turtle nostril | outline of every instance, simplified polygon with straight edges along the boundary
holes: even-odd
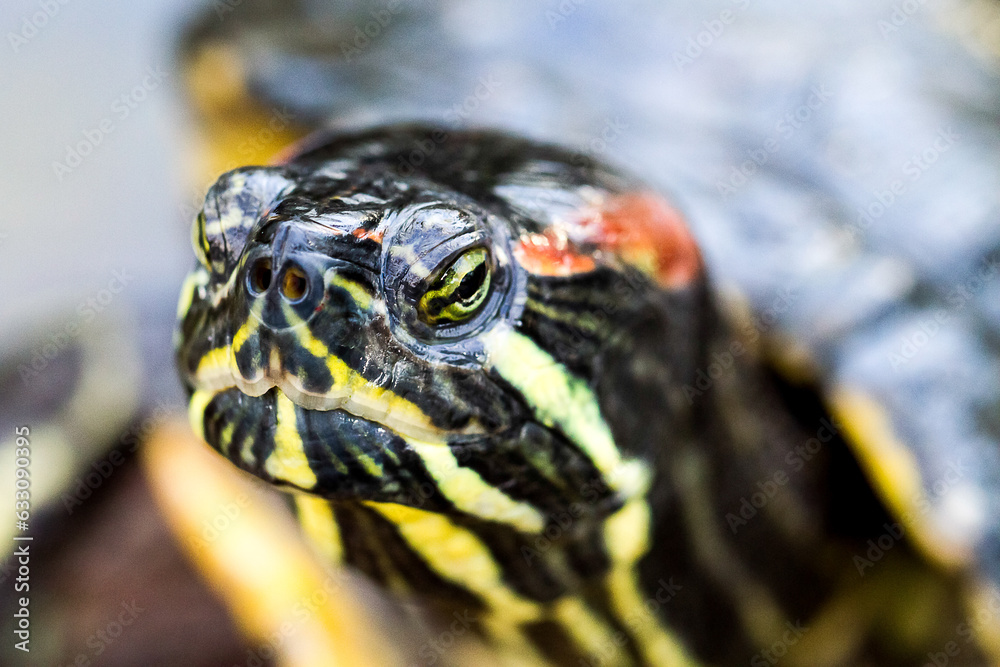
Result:
[[[305,297],[308,291],[308,281],[304,272],[301,269],[291,266],[286,269],[284,273],[280,290],[283,296],[290,301],[295,302],[299,301]]]
[[[248,275],[248,287],[253,294],[258,295],[264,292],[269,288],[272,278],[272,266],[270,258],[258,258],[252,265]]]

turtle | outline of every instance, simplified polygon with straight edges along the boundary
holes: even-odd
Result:
[[[830,556],[826,540],[853,540],[845,571],[865,581],[902,542],[964,584],[967,610],[949,618],[947,603],[913,602],[915,608],[936,608],[944,635],[902,657],[909,639],[846,649],[851,633],[842,626],[812,635],[837,637],[844,652],[816,648],[804,634],[799,660],[883,664],[984,659],[977,655],[953,656],[971,629],[994,655],[998,624],[992,611],[999,575],[995,189],[968,186],[983,205],[962,217],[968,241],[951,234],[929,198],[943,196],[971,171],[975,152],[963,152],[963,137],[978,131],[957,114],[926,112],[908,125],[922,140],[914,143],[905,131],[875,136],[863,115],[876,84],[849,72],[874,72],[878,84],[919,106],[936,51],[913,46],[947,42],[933,25],[857,4],[836,13],[824,30],[830,35],[796,67],[744,68],[752,88],[694,78],[698,69],[733,67],[733,53],[752,52],[759,35],[736,15],[761,17],[744,3],[719,3],[700,27],[639,31],[612,10],[565,3],[534,12],[480,3],[463,13],[432,2],[429,6],[344,6],[338,13],[307,7],[248,6],[233,22],[202,21],[185,46],[196,104],[207,119],[227,119],[227,109],[288,109],[301,126],[330,127],[276,171],[307,191],[305,203],[264,194],[265,185],[244,186],[255,193],[253,205],[293,229],[301,218],[347,215],[372,208],[392,212],[384,230],[367,222],[350,232],[368,242],[367,224],[390,236],[370,240],[372,254],[401,252],[393,232],[401,205],[386,190],[384,179],[469,202],[471,215],[507,221],[497,242],[492,230],[477,257],[506,276],[505,263],[528,274],[526,294],[494,312],[492,300],[479,304],[532,342],[517,358],[558,368],[568,389],[531,397],[530,370],[501,369],[504,353],[485,326],[461,352],[521,399],[537,422],[566,436],[585,422],[588,433],[608,432],[621,461],[644,460],[650,526],[675,523],[654,531],[638,563],[647,597],[673,563],[685,562],[675,575],[697,577],[695,599],[679,596],[661,609],[668,642],[689,658],[711,664],[758,664],[789,648],[777,620],[783,603],[820,605],[824,585],[812,577],[843,556]],[[371,292],[384,300],[388,334],[354,344],[382,350],[386,340],[437,359],[412,328],[423,332],[434,316],[419,311],[474,264],[440,264],[409,298],[396,286],[395,259],[370,268],[384,281]],[[255,365],[243,378],[233,357],[231,372],[238,386],[255,394],[263,385],[289,389],[297,411],[331,407],[289,378],[309,373],[271,358],[271,379]],[[573,278],[598,281],[613,266],[623,292],[581,307]],[[516,473],[501,475],[486,454],[470,455],[464,466],[477,470],[493,488],[512,490],[529,483]],[[205,81],[236,80],[239,104],[221,108],[201,92]],[[195,403],[192,419],[215,447],[225,419]],[[408,381],[330,351],[380,388]],[[996,87],[996,74],[949,50],[950,61],[983,85]],[[584,665],[602,634],[582,619],[562,624],[589,637],[577,650]],[[648,2],[631,3],[653,26],[674,18],[671,8]],[[751,116],[690,114],[720,98]],[[632,317],[659,319],[646,342],[625,332]],[[574,550],[568,531],[590,525],[589,515],[563,529],[550,513],[545,526]],[[642,45],[615,52],[578,36],[600,25],[609,43]],[[894,53],[914,61],[911,79],[900,79],[884,65]],[[571,387],[581,380],[601,419],[584,416]],[[645,108],[622,111],[607,99],[641,90]],[[659,316],[628,310],[644,302],[646,288],[664,297]],[[516,41],[536,59],[519,69],[504,40]],[[833,45],[866,64],[855,71],[829,56]],[[479,41],[477,11],[497,19],[496,31]],[[228,202],[239,196],[220,180],[208,202]],[[681,539],[692,555],[667,554],[667,534]],[[714,584],[746,605],[720,602],[708,592]],[[816,15],[803,19],[802,41],[815,39]],[[561,634],[545,620],[540,651]],[[933,169],[949,155],[970,171]],[[499,568],[523,565],[491,547]],[[605,161],[642,166],[642,180]],[[345,180],[327,190],[316,182],[332,172]],[[269,479],[262,460],[236,462]],[[644,648],[638,636],[624,643],[638,660]],[[908,627],[925,639],[935,634],[917,621]],[[191,388],[195,362],[181,353]],[[502,86],[525,109],[504,105]],[[609,483],[618,498],[610,507],[633,496]],[[684,91],[683,105],[659,91]],[[529,586],[505,569],[506,584]],[[624,619],[607,616],[612,636]],[[901,579],[896,604],[908,606]],[[906,24],[914,42],[894,35]],[[577,433],[576,447],[586,450],[587,434]],[[677,339],[677,323],[695,327]],[[443,387],[418,393],[427,402]]]
[[[795,386],[780,387],[753,350],[756,341],[728,326],[720,313],[704,261],[679,209],[636,178],[571,150],[497,131],[400,124],[315,136],[282,164],[227,171],[211,188],[191,232],[198,263],[181,290],[176,354],[196,432],[231,463],[272,484],[292,489],[298,518],[321,550],[445,621],[471,613],[477,634],[506,659],[539,664],[856,664],[911,664],[941,641],[960,613],[943,583],[903,558],[879,572],[872,549],[890,551],[908,530],[906,522],[883,511],[844,447],[845,426]]]
[[[177,341],[195,429],[239,466],[283,484],[312,481],[294,443],[311,441],[309,431],[284,429],[280,456],[272,464],[230,446],[257,422],[234,419],[226,430],[218,403],[199,403],[226,383],[224,352],[208,359],[211,389],[197,390],[203,347],[184,330],[227,270],[236,308],[268,301],[276,361],[308,362],[280,304],[303,316],[317,265],[231,264],[230,241],[263,251],[276,240],[241,235],[272,216],[293,255],[303,239],[340,252],[355,242],[334,230],[320,235],[300,207],[322,203],[333,217],[374,216],[419,195],[479,231],[481,241],[422,302],[421,280],[373,293],[371,304],[390,325],[372,344],[468,376],[518,338],[485,330],[508,322],[530,333],[504,370],[483,366],[540,447],[464,457],[461,445],[408,448],[390,434],[318,399],[316,387],[289,389],[282,411],[364,425],[343,463],[362,497],[381,468],[410,481],[379,488],[376,502],[294,493],[295,512],[329,562],[345,559],[405,599],[429,625],[412,663],[462,662],[455,635],[478,636],[496,661],[589,664],[981,664],[997,659],[997,539],[1000,323],[996,284],[995,59],[987,31],[968,39],[965,10],[846,1],[834,7],[719,1],[685,12],[677,4],[638,0],[612,6],[578,2],[277,3],[221,0],[208,7],[181,39],[181,58],[208,153],[206,174],[230,172],[193,206],[195,254],[206,261],[184,284]],[[132,347],[105,333],[79,339],[92,378],[57,419],[73,444],[81,440],[65,425],[86,416],[88,453],[102,441],[136,443],[120,422],[146,384],[171,382],[160,298],[149,297],[158,317],[143,322],[143,378],[119,353]],[[427,520],[424,536],[378,535],[424,551],[407,562],[406,580],[373,570],[390,555],[406,559],[407,549],[365,549],[379,528],[391,528],[385,507]],[[558,318],[557,293],[601,295],[573,285],[589,279],[618,291],[585,319]],[[561,514],[544,490],[563,474],[590,482],[585,501]],[[573,400],[532,392],[521,372],[546,356],[555,361],[545,379]],[[470,291],[488,274],[487,300],[464,309],[447,299],[460,273]],[[441,435],[401,402],[410,420],[392,421],[404,443]],[[425,416],[456,420],[435,384],[413,401]],[[251,412],[278,393],[245,383],[227,397]],[[219,570],[206,570],[238,619],[267,601],[224,592]],[[289,143],[324,125],[329,128],[278,166],[256,168]],[[422,239],[373,235],[355,241],[366,249],[419,247]],[[460,333],[445,360],[430,361],[444,348],[421,337],[440,327]],[[79,407],[111,394],[122,408],[114,420]],[[282,570],[256,572],[273,589],[287,586],[295,573],[290,560]],[[171,468],[177,491],[204,483],[201,468],[179,471]],[[470,419],[456,438],[472,451],[484,425]],[[454,452],[457,478],[424,461]],[[366,296],[346,283],[330,292],[345,304]],[[508,522],[532,528],[540,515],[547,525],[527,542]],[[210,318],[223,332],[246,314],[233,311]],[[385,449],[361,447],[364,430],[384,436]],[[482,331],[450,324],[469,312]],[[62,445],[89,471],[91,454]],[[289,539],[256,524],[263,542]],[[570,459],[545,467],[544,456],[557,451]],[[408,466],[386,463],[403,446]],[[134,337],[125,323],[114,323],[118,339]],[[498,534],[526,547],[513,555]],[[488,501],[466,512],[477,489]],[[676,326],[701,327],[695,337],[681,335]],[[482,568],[451,577],[462,562]],[[662,527],[643,539],[642,521]],[[399,277],[395,260],[378,270]],[[606,463],[588,468],[587,451]],[[36,502],[59,495],[47,487]]]

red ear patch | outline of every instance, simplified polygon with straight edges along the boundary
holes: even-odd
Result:
[[[660,196],[650,192],[633,192],[609,196],[598,208],[592,209],[580,223],[587,241],[611,253],[655,278],[661,285],[671,288],[682,287],[690,283],[701,273],[703,266],[700,252],[681,215]]]
[[[594,270],[596,265],[592,257],[578,253],[563,233],[559,234],[550,228],[541,233],[523,234],[514,248],[515,260],[528,272],[538,275],[563,277]]]
[[[360,227],[355,229],[352,233],[354,237],[360,240],[372,240],[380,245],[383,241],[384,230],[379,228],[371,229],[367,229]]]

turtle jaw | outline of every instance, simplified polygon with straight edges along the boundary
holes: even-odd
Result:
[[[405,470],[398,470],[399,462],[408,441],[391,429],[373,420],[339,409],[320,411],[298,405],[279,388],[273,387],[257,396],[250,396],[234,386],[220,391],[198,390],[192,395],[189,408],[192,424],[208,444],[241,468],[268,482],[336,500],[376,500],[386,502],[406,502],[408,491]]]
[[[342,503],[397,504],[445,515],[506,526],[529,536],[543,531],[552,517],[574,511],[582,526],[617,511],[627,499],[614,489],[588,459],[555,432],[532,420],[496,433],[468,435],[451,433],[436,442],[394,430],[382,423],[340,409],[317,411],[298,405],[276,387],[259,396],[250,396],[233,387],[219,391],[195,391],[190,400],[190,417],[195,430],[214,449],[242,469],[270,483]],[[542,466],[542,460],[561,461],[562,467]],[[544,468],[559,478],[553,479],[538,471]]]

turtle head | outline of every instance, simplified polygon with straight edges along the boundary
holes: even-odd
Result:
[[[246,168],[225,174],[210,190],[192,235],[199,264],[185,283],[179,310],[178,363],[191,396],[192,422],[210,444],[240,466],[269,481],[335,500],[394,503],[508,523],[525,532],[540,531],[552,515],[578,504],[582,512],[603,516],[646,489],[651,427],[658,442],[670,420],[697,331],[694,304],[703,281],[697,251],[672,208],[585,160],[525,141],[497,144],[499,135],[466,133],[433,144],[430,133],[375,133],[329,143],[280,167]],[[425,147],[418,161],[412,146]]]

